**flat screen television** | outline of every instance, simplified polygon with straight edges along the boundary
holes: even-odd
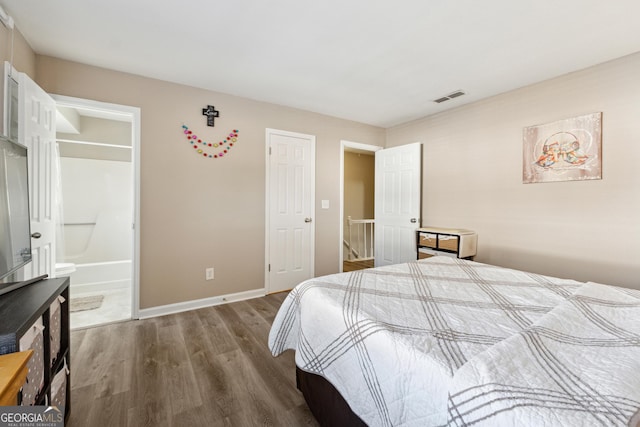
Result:
[[[0,281],[18,270],[32,260],[29,205],[28,168],[27,147],[0,136]]]

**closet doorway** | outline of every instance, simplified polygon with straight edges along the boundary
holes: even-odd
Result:
[[[139,282],[138,278],[139,228],[139,170],[140,112],[138,108],[54,95],[57,111],[56,141],[59,153],[59,196],[62,201],[59,210],[60,220],[56,269],[58,275],[70,275],[71,312],[70,325],[72,329],[79,329],[138,317]]]

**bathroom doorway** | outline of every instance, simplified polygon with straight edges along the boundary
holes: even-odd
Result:
[[[78,329],[137,318],[138,306],[138,231],[139,181],[138,176],[139,108],[53,95],[57,105],[57,129],[56,136],[59,159],[58,197],[61,201],[58,213],[60,219],[57,236],[56,276],[71,276],[70,288],[71,308],[70,329]]]

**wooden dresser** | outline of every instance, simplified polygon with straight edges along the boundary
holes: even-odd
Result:
[[[27,376],[28,370],[27,364],[33,353],[32,349],[27,351],[12,353],[0,356],[0,406],[13,406],[17,405],[18,399],[18,392],[24,383]]]
[[[21,383],[22,391],[17,405],[48,405],[63,408],[66,420],[70,412],[70,346],[69,317],[69,278],[54,278],[40,281],[9,292],[0,296],[0,357],[15,357],[25,351],[34,350],[27,362],[27,382],[23,377]]]

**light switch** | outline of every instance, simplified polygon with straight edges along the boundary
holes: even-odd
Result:
[[[322,209],[329,209],[330,203],[329,205],[329,200],[323,200],[322,199],[321,204]]]

